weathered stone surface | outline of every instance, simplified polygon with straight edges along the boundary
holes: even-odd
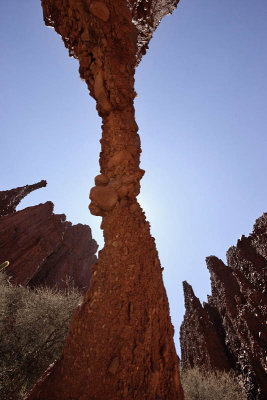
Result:
[[[0,218],[0,259],[6,260],[10,261],[10,265],[6,271],[9,274],[13,276],[14,282],[18,284],[27,285],[36,272],[39,266],[47,256],[49,256],[58,245],[62,242],[63,234],[65,230],[64,221],[64,216],[53,216],[53,204],[50,202],[27,208],[18,212]]]
[[[203,366],[207,368],[234,369],[242,375],[243,382],[249,398],[254,399],[258,396],[262,400],[267,398],[267,381],[266,377],[267,365],[266,361],[267,331],[266,321],[267,311],[266,277],[267,271],[267,254],[266,250],[267,240],[267,214],[263,214],[255,223],[252,234],[247,237],[242,236],[235,247],[231,247],[227,253],[227,266],[215,256],[207,257],[207,265],[211,275],[212,296],[208,296],[208,303],[202,307],[198,299],[194,296],[192,291],[188,289],[189,285],[185,283],[185,297],[186,311],[180,332],[182,356],[182,364],[184,368],[195,366]],[[219,341],[221,345],[212,346]]]
[[[84,294],[88,289],[91,277],[91,266],[97,261],[96,252],[98,247],[96,242],[92,238],[90,226],[80,224],[74,225],[66,221],[62,243],[45,259],[27,285],[33,287],[41,284],[50,287],[57,287],[61,289],[66,288],[66,279],[70,278],[75,286]]]
[[[23,198],[33,191],[46,186],[47,182],[43,180],[33,185],[28,185],[5,191],[0,191],[0,217],[6,215],[11,214],[15,212],[18,205]]]
[[[34,388],[27,399],[80,400],[92,399],[103,400],[133,399],[140,400],[183,400],[183,395],[179,377],[177,357],[173,341],[173,328],[170,320],[168,302],[162,280],[162,273],[154,240],[150,234],[150,227],[136,198],[140,190],[140,181],[144,173],[139,167],[141,149],[134,112],[134,77],[135,69],[146,49],[153,32],[162,17],[175,8],[178,0],[106,0],[102,2],[110,12],[97,17],[92,16],[94,1],[73,0],[64,2],[60,0],[42,0],[45,23],[53,27],[61,36],[71,55],[79,59],[81,78],[85,80],[91,94],[97,101],[96,109],[103,120],[100,161],[100,173],[108,179],[104,184],[96,177],[96,185],[90,192],[91,203],[89,208],[92,213],[103,217],[101,226],[104,232],[105,245],[94,268],[89,290],[73,318],[62,356]]]
[[[140,226],[141,216],[144,221],[144,215],[140,207],[129,217],[124,209],[118,207],[113,211],[112,220],[106,218],[105,223],[113,227],[114,231],[109,230],[105,247],[100,253],[99,262],[94,265],[90,287],[82,304],[74,316],[62,356],[45,380],[39,383],[29,398],[78,399],[87,394],[89,399],[121,399],[127,391],[126,399],[156,399],[157,394],[162,399],[179,399],[179,380],[177,360],[172,340],[173,330],[168,314],[168,304],[161,278],[162,273],[155,249],[154,241],[149,235],[149,225],[144,222]],[[123,235],[127,227],[127,236]],[[141,242],[143,247],[136,246]]]
[[[107,22],[109,18],[110,14],[109,10],[105,4],[106,3],[95,1],[93,1],[90,6],[90,11],[92,14],[105,22]]]
[[[95,178],[95,185],[98,186],[105,186],[107,185],[109,181],[108,178],[103,175],[97,175]]]
[[[118,196],[116,192],[112,187],[108,186],[96,186],[91,189],[90,194],[90,198],[93,203],[99,208],[104,211],[108,211],[112,210],[115,206],[118,200]]]
[[[14,283],[20,284],[26,286],[46,285],[52,287],[65,288],[68,277],[72,279],[75,286],[84,292],[88,289],[91,276],[91,266],[96,260],[95,253],[97,249],[97,243],[92,239],[90,227],[79,224],[74,226],[69,222],[65,221],[65,215],[57,215],[53,213],[53,203],[47,201],[47,203],[27,208],[23,210],[7,215],[0,218],[0,260],[7,260],[11,263],[5,271],[11,278]],[[24,188],[37,188],[35,184]],[[13,193],[19,193],[15,188]],[[18,197],[16,197],[16,204],[18,204]],[[24,190],[23,197],[26,195]]]
[[[210,312],[206,309],[207,305],[202,306],[199,300],[195,295],[191,286],[185,281],[183,284],[186,311],[180,332],[180,339],[182,344],[181,353],[183,368],[193,368],[194,366],[205,367],[212,370],[213,369],[229,370],[232,366],[227,356],[227,350],[223,336],[220,335],[220,331],[217,331],[217,326],[213,324],[215,318],[211,318]]]

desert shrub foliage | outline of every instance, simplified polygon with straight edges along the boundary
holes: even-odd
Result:
[[[68,289],[62,291],[41,287],[33,290],[11,284],[6,275],[1,271],[0,276],[0,400],[22,400],[50,364],[58,358],[63,348],[71,317],[75,309],[82,300],[80,292],[69,283]],[[232,374],[217,371],[213,373],[194,368],[190,370],[181,371],[181,378],[186,400],[246,400],[246,397]]]
[[[48,288],[38,288],[34,290],[11,284],[4,273],[0,273],[0,398],[8,400],[21,400],[29,390],[52,362],[57,359],[61,352],[63,347],[70,322],[71,315],[81,300],[81,293],[70,284],[65,291],[52,290]]]
[[[232,373],[217,371],[212,372],[199,369],[199,367],[181,371],[181,377],[182,385],[184,390],[185,400],[246,400],[247,398],[236,378]]]

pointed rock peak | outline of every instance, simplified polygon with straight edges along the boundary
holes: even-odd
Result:
[[[261,229],[265,232],[266,232],[267,220],[267,213],[263,213],[259,218],[257,218],[253,227],[253,233]]]
[[[201,305],[201,304],[199,300],[195,295],[193,289],[191,285],[186,282],[188,281],[183,281],[183,287],[185,302],[185,306],[186,310],[190,309],[191,308],[193,304],[198,303],[200,307]]]
[[[211,273],[212,270],[214,272],[221,269],[222,268],[226,268],[226,266],[221,259],[217,258],[216,256],[212,255],[213,256],[206,257],[206,261],[207,267]]]
[[[27,185],[13,189],[5,191],[0,191],[0,216],[2,216],[14,213],[16,210],[16,208],[24,197],[25,197],[33,191],[43,187],[46,187],[47,183],[46,180],[41,180],[41,181],[31,185]]]
[[[226,254],[227,264],[215,256],[206,257],[206,262],[210,273],[212,294],[208,296],[208,303],[203,303],[203,314],[196,306],[196,302],[189,302],[193,295],[191,286],[184,282],[184,288],[186,307],[186,313],[180,330],[181,350],[183,368],[191,368],[196,365],[209,370],[217,369],[222,370],[234,369],[242,378],[243,385],[248,397],[263,400],[267,399],[267,390],[265,352],[263,333],[266,329],[265,307],[266,303],[266,279],[265,274],[267,258],[267,212],[257,219],[252,233],[247,237],[242,235],[235,246],[230,247]]]
[[[183,287],[184,295],[186,296],[190,295],[189,296],[195,297],[195,295],[192,287],[187,281],[183,281]]]

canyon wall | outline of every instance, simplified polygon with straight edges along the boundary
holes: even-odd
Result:
[[[51,287],[65,288],[68,280],[71,279],[74,285],[84,294],[88,288],[91,276],[91,266],[96,260],[97,243],[92,239],[91,231],[88,226],[80,224],[73,226],[70,222],[66,222],[65,214],[59,215],[53,213],[54,205],[50,202],[26,208],[16,213],[16,207],[21,199],[32,191],[45,186],[46,182],[42,181],[37,184],[18,188],[8,191],[0,192],[0,207],[4,216],[0,216],[0,262],[8,260],[11,264],[5,271],[14,283],[32,287],[42,285]]]
[[[103,121],[100,160],[100,174],[95,177],[95,185],[90,192],[90,210],[92,214],[102,216],[105,246],[99,253],[99,260],[93,267],[90,287],[81,305],[74,314],[64,350],[60,358],[46,373],[29,394],[28,399],[79,400],[116,400],[121,399],[154,400],[182,400],[183,394],[179,378],[178,361],[173,341],[173,327],[170,320],[168,302],[162,279],[162,271],[154,240],[151,236],[149,224],[136,198],[140,190],[140,181],[144,173],[139,167],[141,150],[133,103],[136,95],[134,88],[134,77],[135,69],[146,49],[153,32],[162,17],[173,10],[179,1],[173,0],[106,0],[102,1],[82,0],[42,0],[45,22],[61,35],[70,55],[78,58],[80,76],[86,82],[91,95],[95,98],[97,110]]]
[[[267,398],[267,328],[266,324],[267,310],[266,278],[267,274],[267,214],[263,214],[260,218],[256,220],[252,234],[247,237],[243,236],[237,241],[237,245],[230,248],[227,253],[227,266],[215,256],[208,257],[206,261],[211,277],[211,284],[212,294],[208,298],[208,302],[202,306],[188,283],[184,282],[185,306],[186,310],[180,332],[182,368],[190,368],[194,366],[203,367],[207,369],[236,370],[241,376],[249,399],[257,398],[263,400]]]

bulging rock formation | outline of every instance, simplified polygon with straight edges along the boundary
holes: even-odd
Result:
[[[103,120],[100,161],[100,174],[95,179],[95,185],[90,192],[90,212],[103,217],[101,226],[104,231],[105,247],[100,252],[98,262],[94,265],[90,287],[83,302],[74,315],[62,355],[33,389],[27,399],[80,400],[116,400],[120,399],[155,400],[183,400],[178,368],[178,361],[173,341],[173,329],[169,315],[169,306],[162,280],[162,272],[154,240],[150,234],[150,227],[136,199],[140,189],[140,181],[144,173],[139,167],[141,150],[133,104],[136,93],[134,89],[134,75],[136,66],[145,52],[153,32],[162,17],[173,10],[177,4],[178,0],[106,0],[102,1],[86,0],[43,0],[44,19],[47,25],[51,26],[61,35],[70,55],[79,59],[81,78],[85,80],[91,94],[96,100],[96,107]]]
[[[238,240],[237,245],[230,248],[227,253],[227,266],[215,256],[208,257],[206,261],[211,275],[211,283],[212,295],[208,297],[208,303],[204,303],[203,308],[195,296],[191,287],[188,283],[184,282],[184,289],[186,313],[180,330],[181,350],[182,356],[181,360],[183,368],[189,368],[195,366],[225,370],[233,369],[240,373],[249,399],[257,398],[263,400],[267,398],[267,351],[267,327],[266,323],[267,311],[266,277],[267,273],[267,214],[263,214],[260,218],[256,220],[252,234],[247,237],[243,236]]]
[[[0,206],[2,210],[11,210],[10,205],[12,205],[12,213],[0,217],[0,260],[7,260],[11,263],[5,271],[14,283],[32,287],[42,285],[53,287],[64,288],[70,278],[76,287],[84,293],[88,289],[91,276],[91,266],[96,260],[95,253],[97,249],[97,243],[92,239],[91,230],[88,226],[80,224],[72,226],[71,222],[66,222],[66,216],[53,214],[53,203],[49,202],[26,208],[20,211],[15,212],[15,204],[18,205],[20,199],[30,192],[46,185],[46,181],[42,181],[37,184],[23,187],[0,193],[0,199],[4,199],[3,205],[0,200]],[[9,203],[5,202],[8,197]]]

